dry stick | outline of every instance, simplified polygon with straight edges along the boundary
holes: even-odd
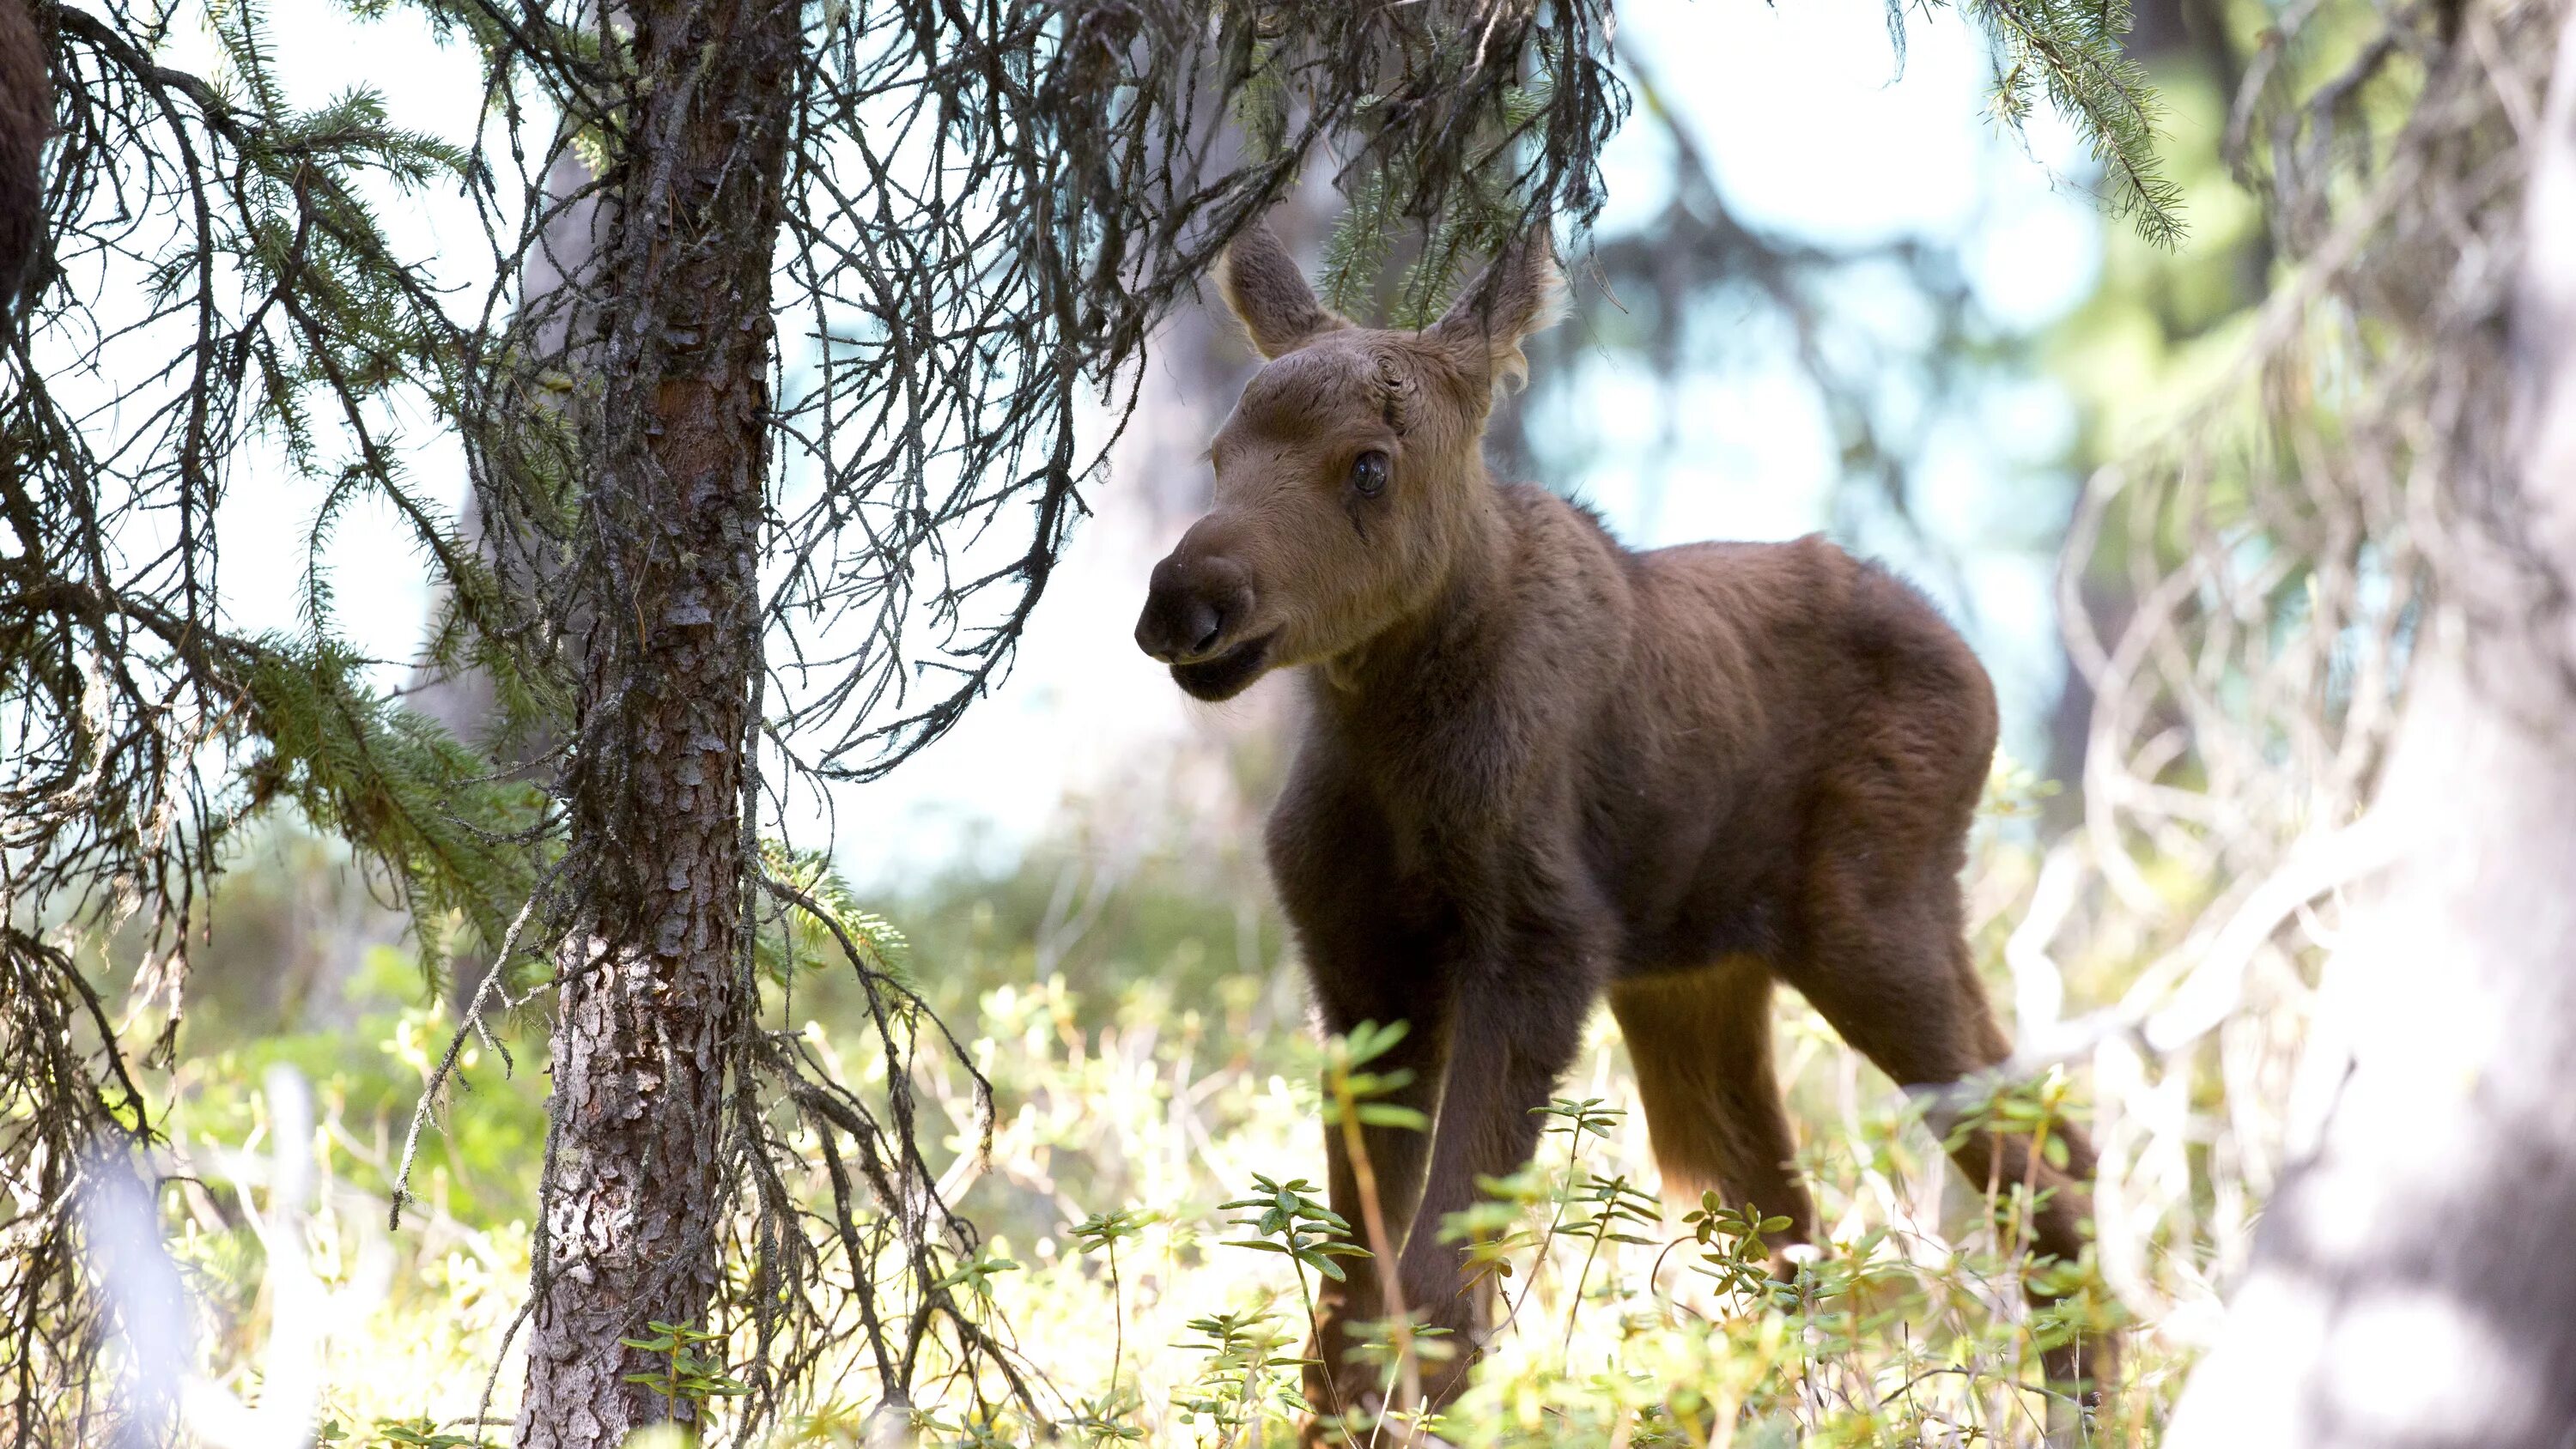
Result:
[[[2016,1268],[2008,1283],[2019,1281],[2034,1224],[2024,1222],[2024,1207],[2033,1199],[2047,1120],[2044,1113],[2041,1126],[2031,1139],[2020,1196],[2005,1199],[2006,1206],[2002,1221],[1993,1225],[1999,1257],[2008,1259]],[[2000,1115],[1991,1130],[1993,1140],[1988,1193],[1990,1210],[1995,1198],[2003,1197],[2001,1171],[2008,1137]],[[2005,1401],[2034,1429],[2045,1435],[2045,1424],[2034,1415],[2024,1393],[2012,1393]],[[2021,1379],[2022,1361],[2016,1356],[2003,1383],[2008,1390],[2028,1390]],[[2044,1398],[2049,1395],[2044,1379],[2039,1391]]]
[[[502,940],[493,962],[468,1004],[440,1062],[424,1086],[406,1133],[405,1145],[392,1188],[388,1214],[388,1231],[399,1231],[402,1208],[408,1195],[408,1180],[422,1129],[430,1114],[438,1091],[452,1074],[467,1037],[481,1027],[485,998],[498,990],[497,985],[523,929],[546,888],[543,883],[528,898]]]
[[[1985,1231],[1994,1236],[1999,1256],[2001,1252],[2003,1227],[1996,1219],[1994,1210],[1996,1202],[2002,1195],[2003,1136],[1999,1125],[1988,1130],[1993,1139],[1993,1149],[1989,1155],[1989,1171],[1984,1185]],[[1989,1408],[1988,1417],[1991,1422],[1996,1416]],[[1991,1109],[1991,1096],[1988,1100]]]
[[[498,1377],[509,1355],[510,1345],[535,1312],[536,1302],[532,1295],[523,1301],[505,1329],[503,1336],[492,1357],[476,1411],[479,1444],[479,1428],[490,1421],[489,1413],[496,1390]]]
[[[2045,1161],[2045,1149],[2050,1140],[2050,1133],[2062,1096],[2049,1094],[2043,1086],[2043,1099],[2048,1109],[2041,1113],[2038,1124],[2031,1134],[2025,1167],[2024,1192],[2032,1212],[2032,1222],[2023,1228],[2023,1233],[2035,1240],[2036,1226],[2038,1179]],[[2023,1245],[2018,1237],[2014,1248],[2017,1254],[2023,1251]]]
[[[1349,1089],[1347,1068],[1336,1074],[1335,1087],[1346,1151],[1350,1158],[1361,1201],[1363,1222],[1371,1240],[1382,1304],[1388,1310],[1404,1408],[1420,1408],[1422,1393],[1410,1319],[1394,1270],[1396,1257],[1384,1220],[1373,1165],[1365,1148],[1355,1095]],[[1332,1382],[1332,1365],[1326,1364],[1327,1383]],[[1372,1424],[1371,1438],[1374,1442],[1379,1427]]]
[[[1123,1286],[1120,1281],[1115,1240],[1111,1238],[1106,1244],[1113,1295],[1113,1357],[1110,1399],[1114,1407],[1123,1365],[1123,1337],[1124,1323]]]
[[[1322,1347],[1321,1320],[1316,1308],[1314,1295],[1307,1282],[1305,1264],[1292,1251],[1289,1256],[1309,1328],[1310,1337],[1318,1348]],[[1337,1421],[1343,1417],[1338,1384],[1328,1360],[1325,1365],[1324,1384],[1329,1404]],[[1344,1444],[1353,1449],[1360,1449],[1346,1422],[1340,1426]],[[1288,1230],[1290,1242],[1294,1243],[1297,1230],[1292,1222]],[[1247,1422],[1252,1417],[1247,1411]]]
[[[1533,1258],[1529,1280],[1519,1300],[1511,1303],[1511,1311],[1490,1335],[1497,1339],[1516,1323],[1518,1315],[1532,1300],[1540,1274],[1548,1264],[1550,1251],[1563,1226],[1568,1202],[1580,1176],[1584,1134],[1579,1129],[1569,1134],[1568,1161],[1569,1182],[1566,1192],[1557,1197],[1550,1222],[1540,1237]],[[1497,1282],[1496,1293],[1501,1296],[1500,1286]]]
[[[1947,1086],[1910,1088],[1954,1110],[1976,1095],[2081,1056],[2107,1040],[2127,1037],[2153,1057],[2166,1057],[2193,1044],[2232,1015],[2241,1002],[2246,968],[2271,937],[2306,904],[2383,868],[2393,856],[2400,837],[2386,818],[2374,812],[2300,845],[2271,874],[2246,893],[2228,918],[2150,964],[2116,1005],[2056,1023],[2036,1040],[2023,1042],[2008,1061]]]
[[[906,1346],[900,1380],[908,1386],[916,1354],[932,1308],[944,1315],[968,1345],[986,1352],[1031,1417],[1045,1421],[1032,1390],[1000,1344],[964,1316],[951,1296],[933,1285],[914,1321],[912,1335]],[[762,888],[804,910],[831,933],[861,977],[880,1039],[891,1046],[890,1026],[876,988],[880,980],[909,997],[911,992],[870,968],[839,920],[804,892],[763,870],[756,876]],[[871,1168],[872,1184],[899,1206],[898,1223],[909,1240],[913,1233],[909,1193],[893,1189]],[[910,1160],[895,1163],[898,1175],[909,1175],[916,1164],[921,1166],[907,1111],[898,1096],[897,1118]],[[990,1153],[992,1124],[989,1084],[969,1066],[984,1108],[979,1154]],[[941,1018],[925,1009],[923,1013],[962,1062],[967,1057],[963,1047]],[[916,1246],[911,1253],[921,1282],[931,1279],[922,1250]],[[928,1206],[953,1223],[954,1218],[933,1188]],[[897,1064],[888,1058],[890,1091],[900,1082]]]
[[[1596,1260],[1612,1221],[1612,1209],[1616,1201],[1615,1197],[1603,1204],[1596,1218],[1594,1235],[1570,1295],[1561,1355],[1567,1372],[1571,1375],[1571,1345],[1578,1318],[1582,1295],[1588,1281],[1589,1270]]]

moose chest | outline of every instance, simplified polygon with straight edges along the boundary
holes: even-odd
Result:
[[[1450,958],[1510,935],[1518,923],[1575,909],[1606,918],[1610,911],[1596,886],[1577,785],[1557,764],[1512,756],[1506,742],[1469,735],[1441,741],[1425,730],[1400,737],[1356,738],[1338,722],[1318,721],[1302,744],[1296,767],[1271,816],[1268,845],[1272,872],[1287,913],[1305,937],[1344,941],[1370,955],[1396,950],[1415,960]]]

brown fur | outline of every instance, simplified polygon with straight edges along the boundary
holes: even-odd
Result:
[[[1959,872],[1997,731],[1990,681],[1966,644],[1914,590],[1820,539],[1628,551],[1585,512],[1537,488],[1494,484],[1480,442],[1493,388],[1519,365],[1521,337],[1546,320],[1557,286],[1544,238],[1503,257],[1443,321],[1419,334],[1359,329],[1321,309],[1277,241],[1256,231],[1230,254],[1225,289],[1268,362],[1214,440],[1215,506],[1157,567],[1136,638],[1194,696],[1226,699],[1272,668],[1304,667],[1311,721],[1268,832],[1269,859],[1327,1031],[1400,1018],[1413,1026],[1392,1064],[1416,1072],[1404,1100],[1436,1118],[1431,1134],[1372,1128],[1366,1145],[1400,1255],[1395,1276],[1405,1304],[1472,1343],[1480,1314],[1436,1225],[1472,1201],[1477,1177],[1523,1166],[1591,1008],[1606,993],[1628,1044],[1668,1194],[1689,1199],[1710,1188],[1816,1231],[1770,1057],[1768,1001],[1784,980],[1900,1084],[1950,1083],[2007,1056],[1966,947]],[[2073,1259],[2088,1201],[2078,1181],[2041,1164],[2036,1181],[2057,1191],[2036,1229],[2042,1251]],[[1331,1306],[1320,1356],[1340,1366],[1343,1322],[1384,1312],[1380,1287],[1364,1267]],[[2010,1140],[1998,1165],[1983,1138],[1959,1155],[1972,1179],[2032,1171],[2026,1143]],[[1330,1133],[1332,1205],[1361,1222],[1356,1176]],[[1372,450],[1389,455],[1388,485],[1367,497],[1353,460]],[[1435,1402],[1458,1389],[1465,1352],[1428,1386]],[[1339,1403],[1361,1390],[1338,1368],[1318,1403]],[[2071,1135],[2071,1167],[2089,1177],[2090,1148]],[[2081,1373],[2078,1357],[2058,1354],[2052,1373]]]
[[[40,229],[42,208],[42,150],[52,131],[52,100],[45,49],[31,16],[29,0],[0,0],[0,326],[9,322],[22,285],[28,281]]]

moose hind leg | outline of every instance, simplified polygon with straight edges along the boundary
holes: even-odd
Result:
[[[1767,966],[1750,958],[1733,956],[1704,971],[1620,982],[1610,993],[1610,1003],[1632,1060],[1667,1201],[1696,1208],[1703,1193],[1716,1191],[1729,1206],[1755,1205],[1763,1215],[1786,1216],[1793,1226],[1779,1237],[1785,1242],[1811,1242],[1815,1229],[1813,1203],[1793,1164],[1794,1141],[1773,1066],[1770,1003],[1773,983]]]
[[[2010,1044],[1993,1018],[1964,937],[1961,902],[1955,879],[1944,874],[1935,889],[1915,891],[1911,902],[1854,872],[1838,872],[1830,866],[1817,871],[1807,953],[1785,974],[1846,1041],[1902,1086],[1945,1086],[2006,1060]],[[2092,1148],[2079,1126],[2055,1122],[2048,1130],[2065,1147],[2065,1167],[2053,1166],[2025,1134],[1972,1133],[1951,1156],[1975,1186],[2026,1184],[2049,1195],[2029,1227],[2038,1252],[2073,1263],[2083,1251],[2082,1221],[2091,1214]],[[2114,1347],[2107,1339],[2078,1339],[2043,1354],[2043,1372],[2061,1390],[2077,1385],[2096,1392],[2112,1373]]]

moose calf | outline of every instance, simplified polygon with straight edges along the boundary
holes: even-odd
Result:
[[[1951,1083],[2007,1056],[1965,945],[1960,870],[1997,732],[1991,683],[1967,645],[1911,587],[1822,540],[1626,550],[1588,513],[1536,487],[1495,483],[1480,439],[1496,387],[1526,375],[1521,340],[1550,322],[1562,286],[1543,232],[1499,257],[1441,321],[1420,333],[1360,328],[1322,308],[1276,237],[1255,227],[1226,256],[1223,291],[1266,361],[1213,441],[1214,506],[1155,568],[1135,639],[1193,697],[1224,701],[1278,667],[1303,670],[1311,718],[1268,830],[1268,858],[1326,1031],[1401,1019],[1412,1026],[1388,1065],[1413,1069],[1403,1101],[1433,1118],[1431,1133],[1376,1127],[1364,1135],[1405,1305],[1466,1349],[1430,1373],[1425,1396],[1437,1404],[1460,1388],[1482,1312],[1439,1222],[1472,1203],[1477,1178],[1523,1167],[1592,1005],[1605,991],[1632,1057],[1667,1195],[1695,1199],[1704,1188],[1790,1219],[1801,1242],[1816,1230],[1772,1064],[1768,1006],[1775,979],[1795,987],[1858,1049],[1901,1084]],[[2035,1226],[2042,1251],[2076,1257],[2091,1150],[2070,1132],[2067,1172],[2033,1159],[2026,1140],[1973,1135],[1955,1155],[1968,1176],[2054,1188]],[[1388,1303],[1371,1264],[1326,1305],[1317,1404],[1352,1407],[1367,1376],[1343,1360],[1346,1323],[1382,1316]],[[1362,1221],[1353,1166],[1329,1132],[1331,1206]],[[2080,1354],[2060,1350],[2047,1365],[2054,1378],[2086,1372]]]

